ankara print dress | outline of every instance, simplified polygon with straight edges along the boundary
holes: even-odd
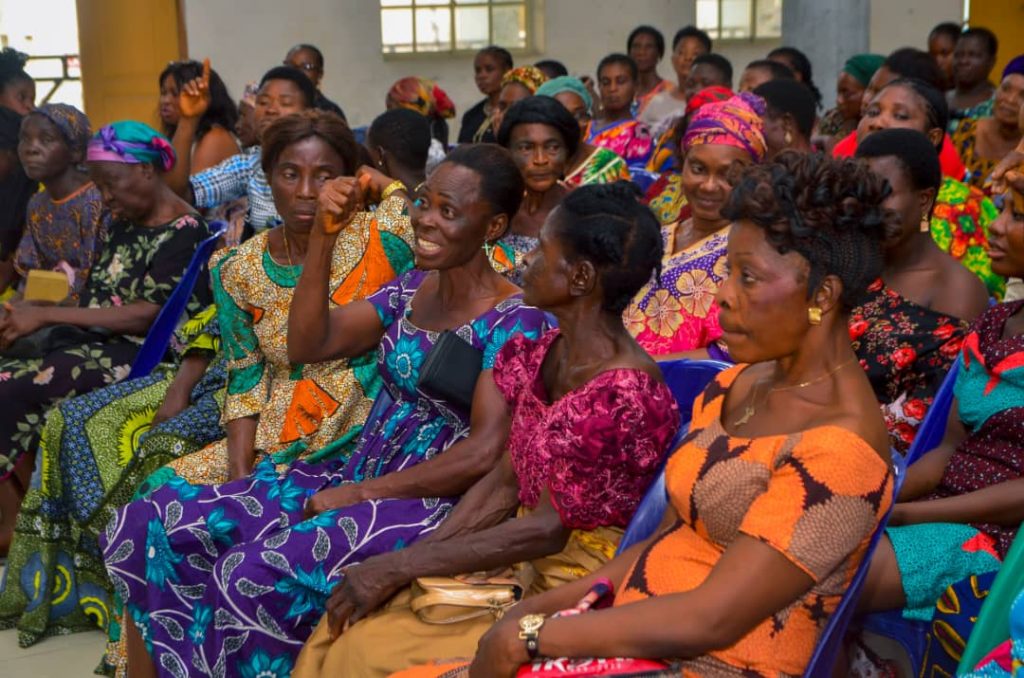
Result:
[[[425,397],[416,388],[420,368],[440,335],[410,323],[411,299],[428,273],[412,271],[369,297],[386,329],[378,351],[378,366],[393,403],[362,437],[355,453],[346,461],[335,458],[318,464],[296,461],[287,472],[279,473],[269,459],[260,463],[250,477],[220,485],[196,486],[177,478],[121,511],[101,539],[110,576],[144,638],[160,675],[287,676],[302,646],[325,609],[326,601],[343,568],[373,555],[403,547],[438,527],[458,498],[384,499],[366,501],[303,521],[304,499],[323,488],[397,472],[437,456],[469,433],[469,420],[445,403]],[[544,313],[524,305],[518,295],[505,300],[456,332],[483,353],[484,369],[491,369],[499,349],[511,338],[521,334],[536,339],[545,328]]]

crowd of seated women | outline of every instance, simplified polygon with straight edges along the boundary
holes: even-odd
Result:
[[[298,44],[234,101],[209,60],[171,63],[154,84],[162,129],[126,120],[93,131],[85,114],[63,103],[37,106],[22,54],[0,51],[0,401],[0,551],[8,557],[0,592],[0,628],[15,628],[24,648],[52,636],[99,628],[109,637],[99,670],[120,676],[540,676],[548,658],[599,674],[613,665],[667,675],[801,675],[859,567],[868,570],[859,612],[894,611],[935,626],[927,670],[952,674],[978,609],[947,604],[966,585],[980,602],[1010,550],[1024,515],[1020,491],[1024,469],[1024,301],[1013,301],[1024,260],[1024,55],[1009,61],[998,84],[989,82],[999,46],[989,30],[941,24],[928,37],[928,49],[850,55],[838,77],[835,108],[824,112],[806,55],[784,46],[736,71],[704,32],[685,26],[671,40],[672,81],[657,74],[667,46],[661,30],[640,25],[583,80],[552,60],[521,66],[500,46],[485,47],[473,60],[480,100],[450,133],[456,107],[436,81],[404,77],[382,94],[383,110],[367,127],[353,128],[320,89],[325,63],[316,46]],[[128,378],[141,347],[204,240],[219,236],[156,370]],[[694,402],[677,402],[658,364],[682,358],[726,366]],[[669,505],[655,534],[620,551],[619,544],[647,489],[663,473]],[[928,415],[948,421],[942,443],[909,467],[898,495],[894,458],[909,451]],[[1007,675],[1024,639],[1018,624],[977,675]],[[840,658],[862,672],[886,667],[852,635]],[[931,408],[946,379],[956,380],[949,412]],[[37,281],[57,279],[62,294],[40,299]],[[955,621],[960,645],[941,632]]]

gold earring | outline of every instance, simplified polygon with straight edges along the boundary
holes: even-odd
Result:
[[[817,326],[821,324],[822,316],[822,309],[816,306],[808,308],[808,318],[810,325]]]
[[[791,131],[787,130],[784,137],[785,142],[787,145],[792,143],[792,136]]]
[[[930,220],[927,215],[923,215],[921,220],[920,227],[921,232],[930,232]]]

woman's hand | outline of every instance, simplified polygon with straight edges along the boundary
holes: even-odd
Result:
[[[369,175],[363,175],[358,178],[352,177],[338,177],[325,183],[320,192],[316,217],[316,221],[319,231],[327,235],[333,235],[339,232],[350,223],[356,214],[363,209],[366,202],[366,187],[372,179]]]
[[[367,165],[362,165],[358,170],[356,174],[356,178],[365,188],[365,197],[368,202],[375,203],[380,201],[384,190],[396,180],[387,176],[382,172],[374,168]]]
[[[306,503],[304,512],[307,519],[327,511],[347,507],[369,499],[361,486],[361,483],[347,483],[339,486],[322,490],[313,495]]]
[[[184,84],[179,94],[179,103],[180,115],[185,118],[199,119],[207,112],[211,102],[211,95],[209,90],[210,74],[210,59],[206,58],[203,62],[203,68],[202,75]]]
[[[20,337],[25,336],[49,324],[46,315],[47,309],[24,303],[14,304],[6,301],[2,308],[7,312],[2,324],[2,334],[0,334],[0,348],[6,348],[14,341]]]
[[[524,641],[518,638],[519,631],[518,620],[506,617],[490,628],[480,640],[476,655],[469,669],[469,678],[502,678],[515,676],[519,668],[529,660]]]
[[[151,426],[155,426],[176,416],[189,407],[191,394],[189,390],[181,387],[177,387],[175,383],[172,383],[167,392],[163,401],[154,416]]]
[[[332,639],[337,638],[344,629],[377,610],[397,592],[408,583],[389,566],[386,556],[378,556],[346,569],[343,578],[335,587],[327,603],[328,627]]]

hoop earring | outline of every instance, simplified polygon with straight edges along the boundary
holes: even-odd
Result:
[[[822,309],[816,306],[808,308],[808,319],[809,323],[813,326],[817,326],[821,324],[822,316]]]

